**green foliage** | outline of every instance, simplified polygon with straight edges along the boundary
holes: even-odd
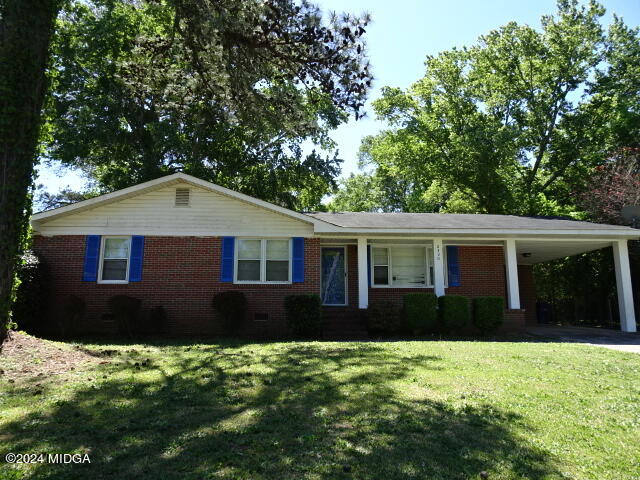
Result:
[[[436,331],[437,327],[437,298],[435,294],[431,293],[410,293],[403,296],[403,308],[406,321],[409,328],[414,334],[430,333]]]
[[[45,261],[32,252],[27,252],[23,257],[22,261],[17,270],[18,285],[16,291],[16,298],[12,307],[12,320],[16,323],[18,328],[32,334],[42,334],[49,315],[47,310],[49,299],[51,280],[49,268]]]
[[[305,294],[301,295],[292,295],[285,297],[284,304],[288,326],[296,337],[313,338],[320,336],[322,328],[322,303],[319,295],[311,294]]]
[[[75,334],[83,318],[86,307],[86,305],[83,299],[75,295],[67,295],[62,299],[60,313],[56,320],[57,332],[58,335],[63,338]]]
[[[392,334],[398,332],[400,329],[401,311],[395,303],[388,301],[377,301],[369,304],[367,311],[367,327],[370,333],[377,334]]]
[[[229,335],[238,334],[242,329],[245,323],[247,315],[247,308],[248,302],[243,292],[237,291],[225,291],[215,295],[213,299],[212,305],[222,323],[224,332]]]
[[[178,2],[78,1],[72,1],[59,21],[52,70],[55,85],[48,106],[50,129],[47,156],[87,173],[104,193],[178,171],[182,171],[256,197],[300,210],[319,208],[322,197],[334,189],[341,162],[328,133],[353,114],[359,117],[371,79],[363,39],[368,18],[345,15],[323,20],[319,9],[306,3],[299,6],[291,0],[264,2],[256,0],[222,0],[214,2],[183,0]],[[302,143],[309,140],[327,153],[303,152]]]
[[[28,223],[31,210],[31,191],[40,131],[40,116],[47,87],[45,72],[48,61],[49,44],[55,18],[62,2],[57,0],[5,0],[0,3],[0,155],[1,162],[0,175],[0,349],[12,324],[10,311],[15,291],[15,271],[28,236]]]
[[[118,334],[124,334],[131,337],[134,332],[138,322],[138,316],[141,304],[141,300],[127,295],[115,295],[108,299],[108,307],[116,322]]]
[[[468,325],[470,320],[470,310],[469,299],[463,296],[449,295],[446,295],[438,297],[438,305],[440,321],[442,328],[445,332],[450,332],[462,329]]]
[[[621,143],[638,142],[637,104],[640,98],[637,66],[640,55],[639,31],[626,28],[621,20],[616,20],[606,36],[599,22],[605,10],[595,2],[584,5],[569,0],[559,1],[556,15],[543,17],[541,31],[512,22],[479,38],[478,42],[469,48],[449,50],[427,58],[425,76],[406,90],[388,87],[382,88],[382,97],[374,102],[375,113],[390,127],[378,135],[364,138],[361,149],[361,165],[374,168],[367,181],[348,179],[331,208],[343,210],[385,210],[575,215],[575,190],[581,186],[593,167],[607,161],[607,144]],[[354,191],[358,185],[367,188],[367,183],[375,185],[374,206],[363,204]],[[607,115],[614,107],[618,113],[610,120]],[[578,95],[587,89],[588,95]]]
[[[473,299],[473,321],[475,326],[484,334],[493,333],[504,323],[504,298],[495,296],[485,296],[483,297],[477,297]]]

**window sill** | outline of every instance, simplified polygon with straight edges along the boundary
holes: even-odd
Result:
[[[97,283],[100,284],[129,284],[129,281],[123,280],[98,280]]]
[[[268,281],[264,282],[258,281],[235,281],[232,283],[239,285],[289,285],[293,283],[290,281]]]

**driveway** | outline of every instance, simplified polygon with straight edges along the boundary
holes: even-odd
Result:
[[[566,326],[541,325],[535,326],[527,327],[527,333],[536,336],[548,338],[554,341],[565,342],[581,343],[634,353],[640,353],[640,333],[629,333],[613,330],[597,328]]]

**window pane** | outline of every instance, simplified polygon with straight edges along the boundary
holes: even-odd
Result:
[[[238,260],[238,265],[237,280],[242,281],[260,281],[260,260]]]
[[[240,240],[238,243],[238,259],[244,259],[259,260],[261,256],[261,240]]]
[[[388,265],[388,250],[385,248],[374,248],[373,251],[373,261],[374,265]]]
[[[102,280],[126,280],[126,274],[127,260],[113,260],[105,259],[103,263],[102,276]]]
[[[106,238],[104,245],[104,259],[112,258],[127,259],[129,256],[129,239],[125,238]]]
[[[414,286],[413,285],[425,285],[426,263],[425,247],[411,247],[394,247],[391,252],[392,260],[392,276],[393,284]]]
[[[289,281],[289,261],[266,261],[266,281]]]
[[[289,260],[289,240],[267,240],[266,251],[266,256],[267,260]]]
[[[374,266],[374,285],[388,285],[388,266]]]

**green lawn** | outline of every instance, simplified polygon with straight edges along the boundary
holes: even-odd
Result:
[[[56,466],[44,464],[16,467],[0,462],[0,478],[77,479],[324,479],[477,478],[484,470],[490,479],[515,478],[549,478],[640,479],[640,355],[580,345],[548,343],[427,341],[419,342],[325,343],[156,343],[132,345],[84,344],[90,351],[117,350],[104,363],[47,379],[0,380],[0,460],[7,452],[60,453],[89,452],[92,464]]]

